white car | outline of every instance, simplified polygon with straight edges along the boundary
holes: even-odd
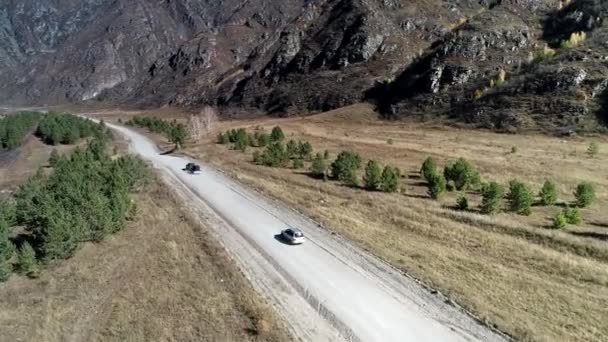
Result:
[[[290,228],[283,230],[281,233],[281,237],[287,242],[291,244],[302,244],[305,240],[303,232],[301,230],[294,228]]]

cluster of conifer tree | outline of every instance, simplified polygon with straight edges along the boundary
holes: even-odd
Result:
[[[20,113],[6,116],[0,119],[0,149],[13,149],[20,146],[28,132],[32,130],[40,118],[40,114],[36,112],[22,112]]]
[[[94,135],[85,148],[76,148],[71,155],[66,157],[54,154],[50,161],[52,168],[50,173],[41,169],[16,191],[11,201],[0,206],[0,280],[6,280],[13,269],[29,275],[35,274],[39,265],[54,260],[67,258],[73,255],[82,241],[100,241],[107,235],[118,231],[124,227],[126,222],[134,213],[135,207],[128,195],[142,186],[147,178],[147,167],[141,160],[131,156],[112,157],[107,151],[109,132],[103,123],[97,124],[92,123]],[[17,248],[10,239],[12,227],[24,227],[27,232]]]

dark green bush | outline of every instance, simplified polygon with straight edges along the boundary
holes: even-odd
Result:
[[[19,250],[19,268],[21,272],[29,277],[36,278],[39,274],[39,267],[35,252],[31,245],[25,241]]]
[[[306,141],[305,142],[299,141],[298,146],[297,152],[299,156],[299,158],[303,159],[308,160],[310,159],[313,152],[313,148],[311,144],[310,143]]]
[[[433,158],[429,157],[423,162],[423,163],[421,167],[420,172],[424,179],[428,181],[431,177],[433,175],[437,174],[437,167],[435,162]]]
[[[555,229],[562,229],[566,226],[567,222],[567,220],[563,212],[559,212],[553,219],[553,223],[552,228]]]
[[[257,137],[257,143],[258,147],[263,147],[267,146],[270,142],[270,136],[266,133],[262,133],[264,132],[260,133],[259,133]]]
[[[401,180],[401,172],[398,168],[386,165],[382,171],[382,181],[380,185],[380,189],[385,192],[397,192],[399,189],[399,184]]]
[[[295,158],[298,153],[298,147],[297,143],[293,140],[289,140],[287,144],[286,145],[286,151],[288,158]]]
[[[427,181],[428,191],[429,196],[433,199],[437,199],[445,192],[446,188],[446,182],[445,178],[441,175],[435,173],[431,173]]]
[[[279,142],[269,144],[265,149],[258,157],[256,163],[262,165],[273,167],[282,167],[286,165],[289,160],[286,150],[283,144]]]
[[[335,161],[331,164],[332,176],[337,179],[348,185],[355,186],[358,184],[356,173],[361,165],[361,157],[357,153],[350,151],[342,151],[337,157]]]
[[[365,189],[369,190],[374,191],[379,189],[382,182],[382,173],[379,165],[375,160],[370,160],[367,164],[365,169],[365,173],[363,177],[363,184]]]
[[[576,190],[574,194],[576,199],[576,205],[581,208],[584,208],[592,204],[595,199],[595,192],[594,188],[592,184],[587,182],[583,182],[577,186]]]
[[[226,132],[226,133],[228,137],[230,143],[235,143],[237,139],[237,131],[236,129],[232,129]]]
[[[546,180],[543,185],[539,194],[540,199],[540,203],[545,206],[553,205],[556,203],[557,199],[557,191],[556,186],[552,181],[548,180]]]
[[[565,208],[563,211],[564,217],[565,217],[568,224],[579,225],[582,221],[581,215],[579,209],[575,208]]]
[[[380,189],[385,192],[396,192],[399,188],[400,176],[400,172],[398,168],[393,167],[389,166],[385,166],[381,176],[381,180]]]
[[[465,194],[460,194],[457,199],[457,208],[460,210],[468,210],[469,208],[469,204],[468,199]]]
[[[490,184],[485,184],[482,189],[482,200],[481,209],[482,213],[489,214],[493,214],[497,212],[500,208],[502,204],[504,193],[504,188],[499,184],[495,182],[488,183]]]
[[[245,152],[250,143],[249,141],[249,137],[245,129],[243,128],[239,128],[236,133],[235,137],[234,148],[243,152]]]
[[[272,129],[270,137],[270,142],[274,142],[274,143],[278,142],[282,142],[285,138],[285,136],[282,130],[279,126],[276,126]]]
[[[479,174],[471,164],[466,160],[460,157],[456,162],[452,162],[447,165],[444,169],[444,176],[447,182],[453,182],[455,189],[459,191],[466,190],[471,186],[479,184],[480,180]]]
[[[531,207],[533,200],[532,194],[527,186],[523,183],[519,181],[515,180],[510,182],[509,188],[509,192],[507,196],[509,203],[510,210],[517,213],[521,215],[526,215],[526,216],[531,214]]]

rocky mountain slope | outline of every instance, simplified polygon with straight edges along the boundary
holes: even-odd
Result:
[[[383,116],[394,118],[413,116],[428,118],[443,116],[480,126],[503,130],[560,127],[596,128],[608,122],[606,111],[608,76],[608,3],[600,0],[199,0],[8,0],[0,5],[0,102],[42,103],[97,101],[148,106],[175,105],[196,108],[204,104],[217,104],[234,111],[243,110],[286,114],[325,110],[364,100],[375,102]]]

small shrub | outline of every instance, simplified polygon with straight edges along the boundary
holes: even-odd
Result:
[[[577,225],[581,223],[582,221],[581,215],[579,209],[575,208],[566,208],[563,210],[563,214],[566,219],[567,223],[570,224]]]
[[[293,162],[293,168],[296,169],[302,169],[304,166],[304,162],[300,159],[294,159]]]
[[[274,167],[281,167],[286,165],[289,160],[286,150],[283,144],[279,142],[269,144],[263,152],[259,157],[257,163],[263,165]]]
[[[400,176],[400,172],[397,168],[389,166],[385,166],[381,176],[381,182],[380,187],[382,191],[387,192],[396,192],[399,187]]]
[[[11,263],[7,261],[1,260],[0,261],[0,283],[3,282],[7,281],[10,277],[12,273],[13,268]]]
[[[445,192],[446,188],[446,181],[444,177],[444,176],[436,174],[430,174],[428,181],[428,192],[429,196],[433,199],[437,199]]]
[[[19,251],[19,268],[23,273],[29,277],[36,278],[39,274],[39,269],[38,262],[36,258],[36,255],[34,250],[28,242],[24,242]]]
[[[567,222],[567,220],[563,212],[559,212],[553,219],[552,229],[562,229],[566,226]]]
[[[444,176],[447,182],[453,181],[455,189],[459,191],[468,189],[470,186],[478,184],[480,181],[479,173],[475,169],[468,161],[460,157],[457,161],[449,164],[444,168]]]
[[[496,182],[492,182],[482,187],[482,200],[481,209],[482,213],[489,214],[494,214],[500,209],[502,202],[504,194],[504,190],[502,186]]]
[[[574,48],[578,46],[583,43],[586,39],[586,32],[582,31],[580,32],[575,32],[571,33],[570,38],[561,42],[560,47],[563,48],[567,49]]]
[[[469,209],[469,203],[468,199],[465,194],[460,194],[458,198],[457,199],[457,208],[464,211]]]
[[[327,166],[326,165],[325,159],[322,157],[320,153],[317,153],[313,159],[311,167],[311,174],[313,177],[320,178],[325,178]]]
[[[260,147],[266,147],[270,142],[270,136],[266,133],[259,133],[259,135],[257,137],[257,146]]]
[[[286,145],[286,149],[287,157],[290,158],[290,159],[295,157],[298,152],[298,147],[297,143],[293,140],[289,140],[287,144]]]
[[[353,186],[356,186],[358,182],[356,175],[356,171],[360,168],[361,164],[361,157],[357,153],[350,151],[342,151],[337,157],[335,161],[331,164],[332,176],[346,184]]]
[[[392,145],[394,144],[392,143],[394,143],[392,138],[390,138],[387,140],[387,144]]]
[[[367,164],[363,178],[363,184],[365,189],[373,191],[379,189],[382,182],[382,175],[380,167],[378,163],[374,160],[370,160]]]
[[[231,143],[235,143],[237,139],[237,131],[236,129],[232,129],[226,132],[227,136],[228,134],[229,142]]]
[[[270,142],[280,142],[284,140],[285,138],[285,136],[282,130],[279,126],[275,126],[272,130],[270,136]]]
[[[577,186],[576,190],[574,194],[576,199],[576,205],[581,208],[584,208],[592,204],[595,199],[595,192],[594,188],[592,184],[587,182],[583,182]]]
[[[325,160],[329,159],[329,151],[327,150],[325,150],[323,155],[323,159],[327,159]]]
[[[531,207],[533,198],[529,189],[524,183],[515,180],[510,182],[510,190],[507,196],[509,202],[510,210],[517,213],[521,215],[526,215],[526,216],[531,214]]]
[[[239,128],[236,133],[235,138],[235,148],[244,152],[249,145],[249,136],[247,132],[244,128]]]
[[[549,206],[555,204],[557,200],[557,192],[555,184],[551,181],[550,180],[546,180],[543,185],[539,194],[540,199],[540,203],[545,206]]]
[[[512,146],[511,149],[511,154],[515,154],[519,151],[518,150],[516,146]]]
[[[60,156],[57,150],[55,149],[53,149],[49,157],[48,161],[50,166],[53,167],[56,165],[60,158]]]
[[[437,167],[435,162],[432,157],[427,157],[429,158],[426,158],[422,165],[420,172],[422,176],[423,176],[425,180],[429,181],[430,177],[435,174],[437,173]]]
[[[591,158],[593,158],[597,156],[599,152],[599,147],[597,143],[597,142],[594,141],[590,143],[587,150],[587,155]]]
[[[548,46],[544,46],[543,50],[538,51],[534,57],[534,60],[538,62],[547,61],[553,58],[556,54],[556,50],[553,49]]]
[[[299,141],[297,151],[299,158],[303,159],[308,160],[310,159],[313,152],[313,148],[311,144],[307,141],[303,142]]]

